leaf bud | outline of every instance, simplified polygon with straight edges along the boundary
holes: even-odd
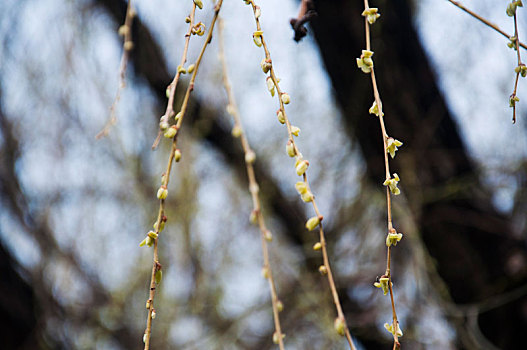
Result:
[[[168,191],[166,186],[162,185],[163,186],[160,186],[157,192],[157,198],[160,199],[166,199],[168,194]]]
[[[181,149],[176,149],[174,153],[174,159],[177,163],[178,162],[181,160],[182,154],[180,150]]]
[[[306,228],[310,231],[317,227],[320,223],[320,219],[318,216],[314,216],[307,220],[307,221],[305,225]]]
[[[173,125],[165,131],[164,136],[166,138],[173,138],[177,133],[178,127],[175,125]]]
[[[251,150],[249,150],[249,151],[245,153],[245,162],[249,164],[255,163],[254,162],[256,158],[255,152]]]
[[[282,93],[281,97],[281,101],[285,104],[289,104],[290,102],[290,96],[286,93]]]
[[[203,7],[203,5],[202,0],[193,0],[196,6],[200,8],[198,9],[202,9]]]
[[[346,335],[346,324],[344,319],[340,317],[337,317],[334,322],[334,327],[336,331],[339,335],[344,336]]]

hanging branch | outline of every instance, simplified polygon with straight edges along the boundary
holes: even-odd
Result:
[[[267,86],[270,93],[274,98],[275,90],[279,103],[279,108],[277,112],[277,117],[280,123],[286,125],[288,136],[288,140],[286,146],[286,151],[288,155],[296,160],[295,166],[295,170],[298,176],[302,176],[303,181],[297,182],[295,186],[301,197],[304,202],[311,202],[316,215],[310,218],[306,223],[306,228],[311,231],[318,227],[319,231],[319,242],[314,245],[313,249],[317,251],[322,250],[323,263],[319,268],[320,273],[327,276],[329,285],[337,313],[334,323],[334,327],[338,334],[345,336],[348,342],[350,349],[355,350],[352,338],[347,325],[337,291],[329,261],[324,231],[322,223],[323,217],[319,210],[315,200],[315,197],[310,187],[307,176],[307,170],[309,166],[309,161],[304,159],[294,140],[294,136],[298,137],[300,129],[292,124],[288,118],[284,106],[290,103],[290,97],[287,93],[282,91],[272,63],[271,56],[264,38],[260,22],[261,10],[252,0],[244,0],[247,5],[251,4],[256,24],[256,30],[253,34],[253,40],[256,46],[264,48],[265,57],[261,62],[261,68],[264,73],[269,75],[266,79]]]
[[[256,158],[255,153],[251,148],[242,125],[241,120],[235,99],[228,77],[227,66],[225,61],[223,31],[223,22],[220,18],[219,25],[219,57],[222,67],[223,82],[228,98],[227,112],[233,117],[234,125],[232,132],[233,137],[239,138],[245,155],[246,170],[249,182],[249,189],[253,204],[253,208],[251,218],[253,223],[259,226],[264,264],[262,272],[269,282],[274,320],[275,330],[273,334],[273,342],[279,345],[280,350],[284,350],[284,346],[283,339],[286,335],[282,333],[279,314],[283,309],[283,303],[279,299],[277,295],[276,287],[271,266],[269,259],[269,249],[267,243],[272,241],[272,233],[267,229],[262,211],[259,195],[259,185],[255,177],[255,171],[253,165]]]
[[[158,242],[159,234],[163,229],[167,218],[165,215],[165,201],[168,195],[168,187],[173,161],[178,162],[181,158],[181,152],[177,147],[177,136],[186,112],[190,95],[194,88],[195,81],[199,67],[205,51],[211,41],[214,28],[216,22],[223,2],[223,0],[218,0],[214,8],[214,15],[207,36],[197,59],[192,70],[193,73],[186,92],[180,112],[176,116],[177,123],[171,127],[167,127],[164,136],[168,138],[172,138],[172,146],[167,164],[166,171],[162,177],[162,183],[157,193],[160,204],[157,219],[154,225],[154,231],[150,231],[145,239],[141,242],[140,246],[146,245],[154,247],[153,264],[151,276],[150,289],[149,297],[146,303],[146,307],[148,311],[147,326],[144,335],[143,340],[145,344],[144,350],[149,350],[152,325],[152,321],[155,317],[156,313],[154,306],[154,299],[157,287],[161,281],[162,277],[162,267],[159,261],[158,248]],[[197,6],[202,8],[201,0],[194,0],[193,10]],[[203,30],[204,25],[199,27]]]
[[[395,153],[402,144],[400,141],[388,136],[385,126],[381,100],[377,85],[372,57],[370,34],[370,26],[373,25],[380,16],[377,8],[369,8],[368,0],[364,0],[365,9],[362,14],[365,21],[365,28],[366,50],[362,50],[362,55],[357,60],[358,67],[365,73],[370,75],[372,83],[374,98],[374,102],[368,113],[377,115],[379,121],[382,134],[385,169],[385,180],[383,184],[386,188],[387,208],[387,229],[388,233],[386,238],[387,254],[386,271],[374,285],[382,289],[385,296],[389,291],[392,310],[392,324],[385,323],[385,328],[393,335],[394,341],[393,349],[400,349],[399,337],[403,334],[400,328],[395,307],[391,268],[392,247],[396,245],[402,238],[402,233],[398,233],[392,224],[391,201],[391,194],[397,195],[401,193],[398,187],[399,177],[395,172],[391,177],[388,154],[394,159]]]
[[[136,13],[132,5],[132,0],[128,1],[125,19],[125,23],[118,28],[118,34],[123,37],[123,52],[122,54],[119,72],[119,85],[113,102],[110,108],[110,117],[103,129],[95,136],[98,139],[107,136],[112,126],[116,124],[117,120],[116,112],[117,106],[120,100],[122,91],[126,86],[126,82],[125,77],[130,53],[134,46],[131,36],[133,19],[135,17]]]

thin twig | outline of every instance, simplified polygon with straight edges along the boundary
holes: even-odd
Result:
[[[385,125],[383,115],[381,98],[378,89],[374,69],[372,65],[370,74],[372,83],[374,97],[378,110],[378,116],[382,133],[385,170],[386,181],[391,178],[387,148],[388,136]],[[391,246],[387,246],[387,256],[385,277],[388,278],[388,286],[390,295],[392,310],[393,325],[394,349],[400,348],[397,332],[399,327],[395,306],[391,275]],[[388,234],[396,232],[392,224],[391,201],[391,192],[388,186],[386,187],[387,209],[387,222]],[[370,30],[370,25],[366,16],[364,17],[365,27],[366,49],[370,51],[371,47]],[[369,5],[368,0],[364,0],[365,9],[369,9]]]
[[[516,103],[517,89],[520,73],[521,75],[521,68],[523,64],[522,63],[519,48],[519,35],[517,23],[517,15],[515,11],[513,18],[514,18],[514,29],[515,27],[514,43],[517,53],[517,68],[513,93],[511,94],[510,98],[513,102],[512,104],[513,112],[513,116],[512,120],[514,124],[516,121]]]
[[[313,206],[316,216],[320,219],[319,228],[320,243],[323,256],[323,265],[325,269],[333,299],[337,312],[337,319],[342,322],[344,334],[345,335],[351,350],[356,350],[352,338],[345,320],[345,317],[341,305],[329,261],[326,244],[325,236],[322,223],[323,216],[321,214],[317,206],[314,197],[311,202]],[[263,34],[261,34],[261,41],[265,54],[265,59],[271,66],[269,70],[270,76],[274,85],[279,102],[279,110],[283,115],[288,135],[288,140],[291,144],[297,157],[301,154],[294,140],[292,126],[287,116],[282,98],[284,92],[280,89],[279,82],[272,64],[271,56],[269,51]],[[259,18],[260,8],[252,1],[250,1],[253,11],[255,19],[257,32],[263,33],[261,27]],[[306,173],[304,171],[303,178],[308,190],[310,192],[310,188]]]
[[[460,2],[452,0],[446,0],[448,1],[459,8],[480,21],[486,25],[493,29],[508,39],[512,36],[508,34],[497,26],[474,12],[470,10],[460,3]],[[520,46],[525,49],[527,49],[527,45],[523,43],[519,42],[519,46]]]
[[[95,137],[98,139],[107,136],[112,126],[116,124],[117,120],[116,112],[117,106],[120,100],[122,91],[126,86],[126,82],[125,78],[130,51],[133,49],[132,32],[132,25],[135,14],[132,4],[132,0],[128,1],[125,19],[125,23],[119,28],[119,35],[123,35],[123,51],[120,64],[119,75],[119,85],[113,102],[110,108],[110,117],[104,127]]]
[[[264,264],[264,270],[266,273],[270,289],[275,329],[273,336],[273,341],[277,342],[281,350],[284,350],[283,336],[280,321],[279,314],[280,310],[283,306],[277,296],[276,287],[269,259],[269,252],[267,240],[272,239],[271,232],[267,229],[263,215],[259,195],[259,185],[256,180],[253,164],[250,158],[254,156],[254,152],[251,148],[245,134],[233,92],[228,77],[227,66],[225,61],[223,31],[223,21],[220,17],[219,24],[219,57],[221,62],[223,75],[223,82],[228,98],[229,113],[232,117],[234,121],[234,127],[236,131],[234,137],[239,136],[240,140],[246,159],[246,167],[249,183],[249,189],[253,204],[253,213],[256,217],[261,236],[262,249]]]
[[[181,73],[178,68],[173,80],[167,88],[169,92],[169,98],[166,109],[165,113],[160,119],[160,125],[163,123],[168,124],[169,118],[175,115],[174,109],[175,97],[176,90],[179,80]],[[190,39],[192,35],[192,29],[194,26],[195,13],[197,4],[193,3],[191,12],[188,18],[189,20],[189,24],[188,31],[185,35],[185,43],[179,67],[183,67],[187,60],[187,56]],[[152,146],[152,150],[156,148],[161,138],[163,132],[160,126],[158,134]]]
[[[214,15],[206,38],[195,64],[195,67],[186,92],[181,109],[181,114],[176,124],[176,130],[179,130],[183,121],[190,96],[190,94],[193,90],[195,81],[199,67],[205,51],[212,38],[212,33],[222,5],[223,0],[218,0],[214,8]],[[147,325],[143,339],[145,343],[144,350],[149,350],[153,315],[155,311],[154,306],[154,299],[157,285],[155,279],[156,272],[161,268],[158,255],[158,238],[154,238],[154,248],[153,265],[151,278],[149,298],[147,302],[148,312]],[[168,161],[166,171],[163,177],[162,186],[167,188],[174,159],[177,148],[177,137],[179,133],[176,133],[173,138],[171,150]],[[160,199],[160,204],[155,227],[157,235],[166,219],[165,213],[165,199]],[[195,5],[192,6],[195,10]]]

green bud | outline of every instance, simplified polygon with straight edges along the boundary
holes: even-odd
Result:
[[[155,274],[155,282],[156,284],[160,284],[162,280],[162,270],[160,269],[158,269]]]
[[[306,222],[305,227],[310,231],[317,227],[320,223],[320,218],[317,216],[313,216]]]
[[[193,0],[196,5],[200,10],[201,8],[202,10],[203,6],[202,0]]]
[[[334,327],[336,331],[339,335],[344,336],[346,335],[346,329],[347,327],[344,319],[340,317],[337,317],[334,322]]]

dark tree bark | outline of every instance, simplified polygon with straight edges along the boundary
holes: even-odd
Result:
[[[482,186],[452,117],[438,88],[435,77],[412,23],[411,1],[395,0],[375,3],[380,9],[381,16],[372,29],[375,70],[380,88],[388,134],[405,142],[392,165],[392,171],[401,174],[401,188],[408,200],[419,227],[420,233],[428,250],[437,263],[438,272],[446,283],[453,301],[460,304],[476,304],[487,305],[526,283],[527,259],[524,241],[515,236],[506,218],[498,214],[491,204],[490,195]],[[367,114],[373,100],[370,77],[357,68],[355,61],[365,47],[364,20],[361,14],[364,5],[362,1],[320,1],[315,1],[318,18],[313,21],[312,28],[327,70],[331,78],[336,97],[344,113],[347,130],[351,136],[359,141],[367,166],[367,174],[374,183],[381,185],[384,179],[383,147],[378,118]],[[485,337],[502,349],[511,349],[523,343],[523,330],[527,325],[527,297],[516,297],[479,315],[479,325]],[[395,225],[404,233],[404,227],[398,227],[396,218]]]

